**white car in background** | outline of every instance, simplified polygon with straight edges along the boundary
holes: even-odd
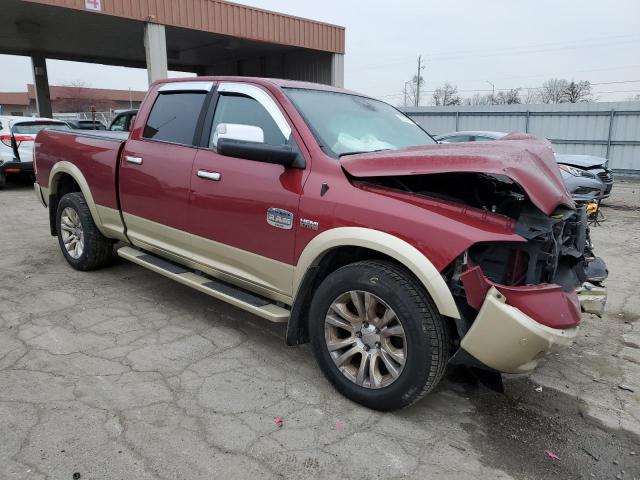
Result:
[[[47,129],[69,130],[69,126],[64,122],[46,118],[35,118],[16,116],[0,116],[0,188],[4,187],[7,176],[33,176],[33,164],[32,159],[34,139],[40,130]]]

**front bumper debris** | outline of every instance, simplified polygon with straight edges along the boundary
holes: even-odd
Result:
[[[600,316],[604,313],[607,297],[608,296],[606,287],[594,285],[586,281],[577,291],[582,311]]]
[[[563,329],[552,328],[537,322],[517,308],[507,304],[505,296],[492,286],[489,290],[474,322],[462,340],[460,346],[465,351],[487,367],[506,373],[524,373],[533,370],[544,353],[559,350],[571,344],[578,332],[578,327]]]

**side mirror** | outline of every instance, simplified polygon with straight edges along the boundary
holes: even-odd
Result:
[[[217,149],[218,147],[218,142],[222,139],[226,139],[257,143],[264,143],[264,133],[262,128],[256,126],[240,124],[221,123],[217,125],[212,138],[212,146]]]
[[[297,150],[290,146],[286,145],[277,145],[277,146],[260,143],[230,139],[228,138],[219,138],[217,145],[217,152],[221,155],[249,160],[282,165],[286,167],[304,168],[302,157],[298,154]]]

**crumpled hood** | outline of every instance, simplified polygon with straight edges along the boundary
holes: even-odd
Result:
[[[506,176],[521,186],[533,204],[549,216],[559,205],[575,206],[565,186],[549,142],[530,135],[512,134],[495,141],[428,145],[397,150],[357,154],[342,157],[340,161],[343,168],[352,176],[357,178],[463,172],[483,173]]]
[[[590,168],[602,166],[604,168],[605,163],[608,162],[606,158],[588,155],[570,154],[555,154],[558,163],[567,165],[574,166],[585,169],[586,168]]]

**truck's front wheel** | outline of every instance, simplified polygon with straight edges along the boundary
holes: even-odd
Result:
[[[65,195],[58,203],[56,221],[59,244],[63,254],[68,263],[75,269],[85,271],[100,268],[107,265],[111,262],[113,249],[113,241],[102,235],[95,224],[88,206],[82,193],[74,192]]]
[[[387,411],[402,408],[412,404],[432,390],[442,377],[448,360],[449,346],[448,329],[428,294],[408,272],[393,263],[380,261],[364,261],[342,267],[328,276],[316,291],[310,309],[310,331],[315,357],[328,380],[345,396],[370,408]]]

